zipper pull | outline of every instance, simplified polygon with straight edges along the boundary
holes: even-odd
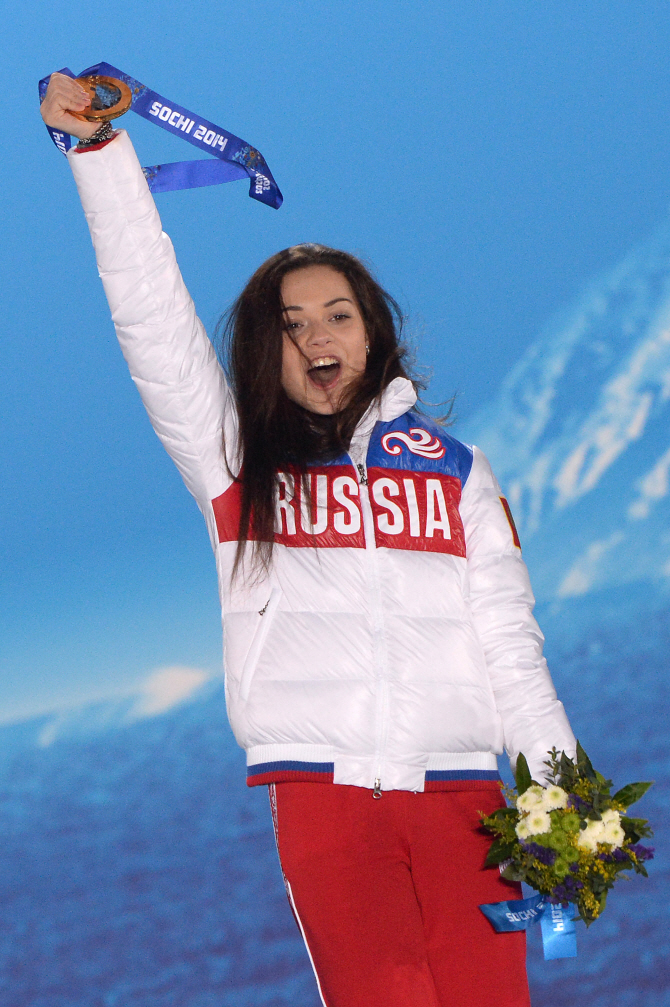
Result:
[[[357,467],[360,479],[360,483],[363,485],[367,485],[368,483],[367,475],[363,464],[359,463],[358,462]]]
[[[381,784],[381,780],[377,777],[374,782],[373,797],[375,799],[379,799],[382,797]]]

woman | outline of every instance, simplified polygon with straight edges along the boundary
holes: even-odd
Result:
[[[300,245],[270,258],[252,277],[233,309],[230,322],[229,387],[183,283],[128,136],[76,119],[67,110],[85,109],[88,99],[76,81],[54,74],[41,110],[46,123],[81,138],[69,158],[84,206],[119,340],[154,426],[203,512],[217,559],[223,614],[227,703],[234,735],[247,752],[249,785],[269,784],[275,831],[287,893],[312,960],[322,1001],[330,1007],[444,1007],[455,1004],[520,1007],[528,1003],[523,933],[495,934],[477,906],[521,895],[483,864],[489,841],[478,830],[478,814],[502,805],[496,755],[524,751],[536,779],[551,746],[574,754],[574,739],[542,658],[542,636],[532,616],[533,599],[509,509],[481,451],[464,446],[415,410],[416,393],[403,368],[395,305],[355,258],[322,246]]]

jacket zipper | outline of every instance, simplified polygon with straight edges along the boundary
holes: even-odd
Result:
[[[376,544],[374,530],[374,522],[369,493],[367,472],[364,463],[355,462],[361,489],[360,495],[366,547],[366,553],[370,565],[373,627],[377,684],[375,760],[373,798],[378,799],[382,797],[381,780],[381,766],[388,728],[388,685],[384,673],[387,664],[386,649]]]

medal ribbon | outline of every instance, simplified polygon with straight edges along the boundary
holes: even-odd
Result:
[[[545,901],[543,896],[537,895],[527,899],[506,901],[478,906],[497,932],[508,932],[527,929],[538,922],[541,924],[544,956],[545,960],[573,957],[577,957],[576,932],[574,918],[574,907],[565,908]]]
[[[195,160],[155,165],[142,168],[150,189],[154,193],[223,183],[246,177],[250,178],[250,196],[277,209],[282,205],[283,197],[264,158],[258,151],[243,140],[211,122],[168,100],[110,64],[102,62],[81,71],[80,77],[95,75],[114,77],[126,83],[130,89],[132,97],[131,109],[139,115],[215,157],[215,160]],[[71,135],[46,126],[54,143],[65,155],[72,145]],[[50,76],[39,81],[40,102],[44,100]],[[72,78],[76,77],[67,67],[59,72]]]

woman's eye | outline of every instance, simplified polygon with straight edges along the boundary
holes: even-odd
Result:
[[[351,316],[345,313],[341,313],[333,316],[333,320],[337,321],[347,319]]]

